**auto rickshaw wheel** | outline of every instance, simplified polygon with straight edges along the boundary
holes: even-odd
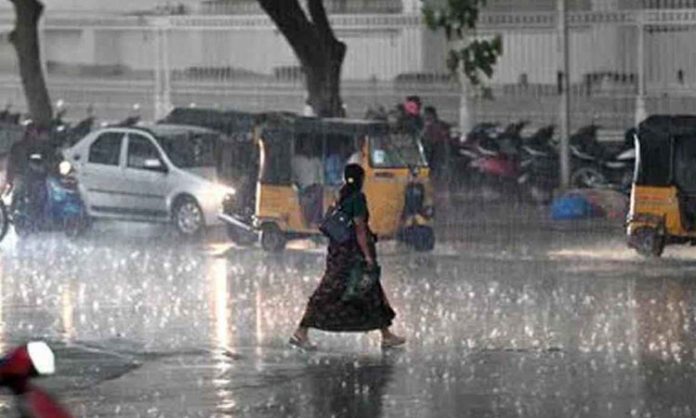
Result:
[[[655,227],[639,227],[632,234],[631,240],[633,244],[633,246],[639,254],[645,257],[659,257],[662,255],[665,245],[665,237]]]
[[[284,250],[287,242],[287,238],[281,229],[274,223],[267,223],[262,225],[261,230],[261,245],[264,250],[268,252],[280,252]]]
[[[433,251],[435,244],[435,235],[432,227],[420,225],[409,227],[401,231],[401,240],[418,252],[424,252]]]

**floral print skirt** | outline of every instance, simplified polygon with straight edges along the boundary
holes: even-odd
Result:
[[[357,245],[354,241],[339,245],[330,244],[327,260],[326,270],[319,285],[310,298],[300,326],[328,331],[343,332],[363,332],[385,328],[391,326],[395,313],[389,303],[379,282],[361,300],[341,301],[343,296],[351,269],[362,259]]]

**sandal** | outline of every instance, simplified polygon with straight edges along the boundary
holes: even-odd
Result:
[[[381,346],[384,349],[386,349],[398,347],[404,345],[406,342],[406,338],[401,337],[397,336],[393,336],[386,339],[383,339]]]
[[[309,339],[302,339],[298,338],[295,334],[289,340],[288,342],[289,344],[298,348],[305,351],[315,351],[317,350],[317,346],[309,341]]]

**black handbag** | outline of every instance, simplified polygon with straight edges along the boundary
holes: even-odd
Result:
[[[332,241],[339,244],[345,243],[350,240],[354,232],[354,228],[353,219],[343,211],[341,205],[337,204],[329,209],[326,214],[319,227],[319,230]]]

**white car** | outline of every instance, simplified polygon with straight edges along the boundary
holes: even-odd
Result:
[[[109,127],[92,132],[62,154],[73,165],[81,194],[90,217],[155,222],[171,222],[182,235],[193,236],[202,232],[206,226],[216,225],[221,222],[218,218],[224,199],[235,194],[235,189],[217,182],[216,151],[219,135],[213,131],[191,126],[158,124],[146,127]]]

